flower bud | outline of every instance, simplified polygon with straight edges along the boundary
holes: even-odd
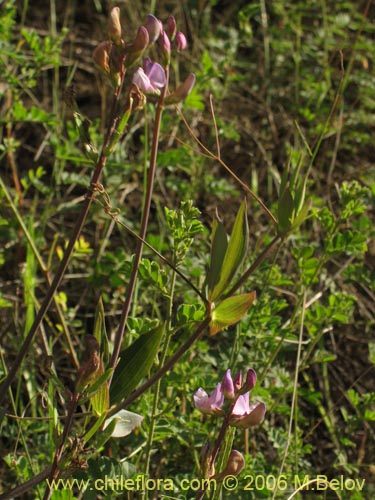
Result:
[[[78,371],[78,375],[76,385],[76,392],[81,392],[89,385],[94,381],[98,374],[100,367],[101,362],[100,358],[99,349],[99,345],[96,339],[93,335],[86,335],[85,340],[85,347],[84,356],[82,362]]]
[[[223,380],[221,384],[221,388],[224,395],[227,399],[234,399],[235,396],[234,387],[233,381],[231,375],[231,371],[232,370],[228,369],[225,374]]]
[[[162,29],[161,23],[156,17],[149,13],[144,24],[149,36],[149,44],[151,44],[155,42],[159,37],[160,33]]]
[[[108,75],[110,74],[110,65],[109,60],[112,47],[112,42],[108,41],[104,41],[99,44],[95,49],[92,56],[95,63],[99,68],[103,72]]]
[[[119,46],[123,44],[121,37],[122,31],[120,20],[120,7],[114,7],[111,11],[109,16],[108,25],[108,33],[111,40],[115,45]]]
[[[257,377],[256,373],[254,369],[249,369],[247,373],[246,378],[245,385],[247,390],[252,390],[254,387],[256,383]]]
[[[241,389],[242,385],[242,373],[240,370],[235,376],[233,380],[235,390],[238,391]]]
[[[221,473],[214,476],[215,479],[222,480],[227,476],[238,476],[243,469],[245,465],[245,461],[243,456],[240,452],[236,450],[232,450],[229,456],[227,464],[225,468]]]
[[[174,41],[177,52],[185,50],[187,46],[187,41],[185,36],[182,32],[178,32],[175,38],[175,41]]]
[[[170,41],[165,31],[163,31],[160,35],[159,39],[158,40],[161,58],[162,59],[162,63],[166,66],[170,63],[171,47]]]
[[[179,87],[171,94],[166,98],[166,104],[176,104],[184,100],[190,93],[194,86],[196,77],[194,73],[190,73],[183,83],[179,85]]]
[[[126,53],[125,66],[128,68],[132,66],[139,61],[143,54],[149,43],[149,37],[147,29],[142,25],[138,30],[136,37],[133,43],[129,45],[126,49]]]
[[[170,16],[167,21],[165,29],[165,31],[167,34],[170,40],[172,41],[175,39],[176,33],[177,28],[176,23],[174,16]]]

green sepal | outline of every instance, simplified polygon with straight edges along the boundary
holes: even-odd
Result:
[[[211,319],[209,329],[210,336],[212,336],[219,332],[225,328],[234,324],[241,320],[248,310],[254,301],[256,296],[256,292],[250,292],[252,293],[243,294],[230,297],[219,303],[211,313]]]
[[[231,235],[225,253],[221,263],[221,268],[219,272],[219,277],[212,291],[209,288],[208,301],[213,302],[220,297],[227,287],[241,264],[247,250],[248,236],[247,209],[246,199],[244,200],[241,205],[237,214]],[[215,280],[212,276],[210,280]]]
[[[115,370],[110,389],[110,399],[112,404],[117,403],[128,396],[134,390],[138,384],[149,372],[152,366],[162,338],[164,330],[164,325],[159,325],[141,336],[126,349],[120,353],[120,360]]]

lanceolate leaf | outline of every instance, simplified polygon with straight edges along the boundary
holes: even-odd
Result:
[[[224,260],[225,255],[228,245],[227,236],[223,224],[218,220],[216,218],[213,222],[210,267],[208,275],[208,289],[211,294],[220,277],[220,271],[222,267]]]
[[[112,404],[120,401],[131,393],[142,379],[148,374],[152,366],[165,328],[161,324],[140,337],[132,344],[120,354],[120,360],[115,370],[110,390],[110,398]]]
[[[94,326],[94,330],[93,334],[98,342],[103,358],[105,364],[107,364],[109,359],[109,353],[108,340],[106,332],[105,319],[105,315],[103,302],[101,297],[100,297],[96,308]]]
[[[294,202],[289,186],[287,185],[284,192],[280,194],[278,202],[278,230],[279,234],[284,235],[288,233],[292,226],[294,210]]]
[[[100,363],[100,367],[98,373],[99,378],[90,386],[89,391],[94,393],[90,396],[90,400],[92,407],[93,413],[98,417],[108,411],[109,405],[109,391],[107,381],[112,371],[113,370],[107,370],[104,374],[103,362],[101,358]]]
[[[244,257],[247,248],[248,238],[248,229],[246,208],[247,210],[246,200],[244,200],[241,205],[236,217],[233,229],[225,254],[220,271],[219,278],[213,290],[209,290],[208,300],[213,303],[222,294],[229,284],[234,275],[238,269]]]
[[[211,313],[210,333],[211,337],[223,329],[240,321],[252,304],[256,296],[255,292],[238,295],[222,300]]]

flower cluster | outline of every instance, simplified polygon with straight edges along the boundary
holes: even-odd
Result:
[[[187,40],[184,34],[177,30],[176,22],[173,16],[169,17],[164,28],[161,21],[151,14],[147,16],[144,25],[139,27],[135,37],[131,42],[126,42],[123,37],[123,32],[120,20],[120,11],[119,7],[114,7],[110,13],[108,24],[108,31],[109,39],[99,44],[93,52],[93,59],[96,64],[111,80],[115,87],[119,86],[124,76],[126,70],[133,68],[139,65],[135,70],[132,81],[138,90],[148,95],[160,95],[162,89],[168,85],[166,70],[170,63],[172,51],[181,52],[187,48]],[[166,96],[166,104],[172,104],[180,102],[188,96],[195,83],[195,75],[191,73],[181,85],[173,92]],[[142,61],[146,49],[154,44],[158,47],[159,62],[153,61],[148,57]]]
[[[225,415],[224,406],[225,398],[231,401],[228,417],[229,425],[234,427],[243,428],[247,428],[257,425],[263,421],[266,409],[264,403],[260,402],[250,403],[249,391],[252,390],[256,382],[256,373],[252,368],[247,372],[245,381],[242,385],[242,374],[240,371],[233,379],[231,375],[231,370],[228,369],[225,374],[221,383],[219,383],[209,396],[204,389],[199,388],[194,395],[194,403],[197,409],[205,414],[218,415]]]

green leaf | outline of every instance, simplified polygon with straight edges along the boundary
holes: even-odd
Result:
[[[225,254],[220,271],[219,278],[213,290],[209,292],[208,300],[213,303],[224,291],[229,284],[234,275],[238,269],[245,255],[248,239],[248,229],[246,208],[247,210],[246,200],[244,200],[241,205],[236,217],[232,232]]]
[[[120,360],[115,370],[110,390],[111,404],[116,403],[125,398],[134,390],[142,378],[146,376],[150,370],[159,347],[164,330],[164,326],[160,325],[140,337],[132,344],[120,354]]]
[[[96,438],[95,443],[95,447],[96,449],[100,449],[111,437],[115,429],[116,425],[116,420],[112,420],[104,429],[99,432],[95,433]]]
[[[105,414],[102,414],[94,423],[89,429],[86,433],[83,438],[84,443],[87,443],[98,431],[100,427],[101,427],[105,420],[106,416]],[[115,424],[113,424],[113,429],[111,426],[111,431],[112,433],[115,426]]]
[[[98,370],[97,378],[93,381],[93,382],[86,390],[84,394],[85,398],[91,398],[110,377],[113,370],[112,368],[107,369],[104,373],[102,367]]]
[[[225,255],[228,245],[227,236],[223,225],[220,220],[214,219],[213,224],[211,250],[210,268],[208,274],[208,289],[211,293],[219,280],[220,275],[220,271],[222,267],[224,260]]]
[[[368,344],[368,348],[369,356],[368,356],[371,363],[375,365],[375,342],[369,342]]]
[[[109,360],[109,350],[108,339],[106,331],[104,306],[103,304],[102,297],[100,297],[96,308],[94,324],[94,330],[93,334],[98,342],[103,358],[105,364],[107,364]]]
[[[210,335],[212,336],[227,327],[238,322],[246,313],[252,304],[256,296],[256,292],[250,292],[252,293],[243,294],[227,298],[220,302],[216,308],[212,312],[210,326]]]
[[[96,416],[100,416],[107,412],[109,405],[109,392],[108,385],[106,382],[110,375],[112,371],[111,369],[105,373],[101,373],[104,371],[102,361],[101,362],[101,366],[99,371],[100,375],[98,379],[90,388],[91,391],[98,381],[100,384],[93,394],[90,398],[91,403],[93,412]]]
[[[289,232],[292,226],[294,209],[294,202],[289,186],[287,186],[284,191],[280,195],[278,202],[278,230],[279,234],[284,235]]]

